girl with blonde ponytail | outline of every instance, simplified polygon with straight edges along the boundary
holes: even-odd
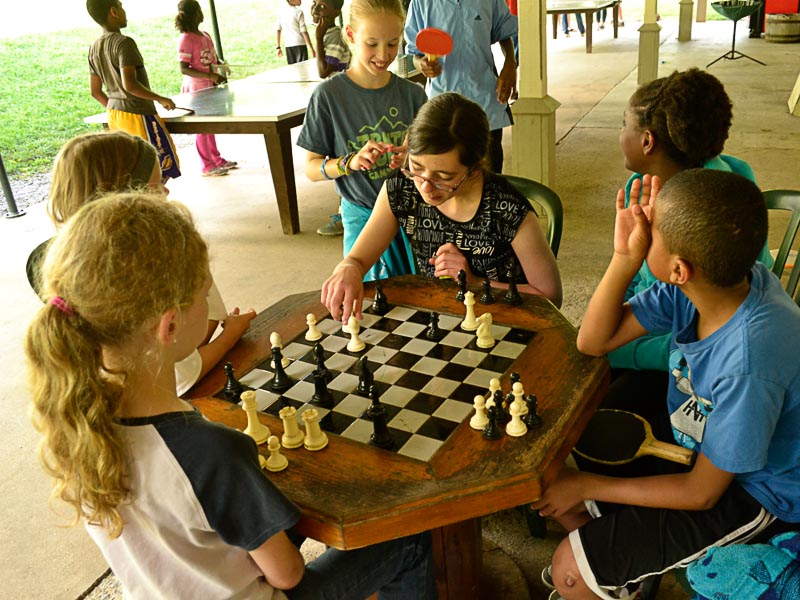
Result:
[[[44,467],[55,480],[53,495],[71,506],[105,556],[129,598],[363,598],[380,589],[382,598],[435,598],[429,535],[421,534],[345,553],[332,548],[308,566],[285,532],[299,520],[299,511],[263,473],[254,440],[240,432],[209,421],[176,394],[174,365],[197,347],[206,332],[210,279],[207,248],[184,206],[147,194],[131,193],[106,196],[83,205],[50,243],[42,268],[42,294],[45,304],[30,325],[25,344],[33,392],[33,421],[42,435],[40,454]]]

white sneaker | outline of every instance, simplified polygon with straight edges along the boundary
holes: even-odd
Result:
[[[555,586],[552,579],[552,569],[551,565],[549,565],[543,569],[541,574],[541,578],[542,582],[547,589],[551,590],[555,590]]]

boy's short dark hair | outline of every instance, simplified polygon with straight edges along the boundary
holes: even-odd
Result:
[[[706,169],[689,169],[676,174],[666,182],[656,202],[658,217],[656,225],[669,251],[690,262],[713,285],[727,287],[737,284],[745,278],[765,245],[768,226],[767,210],[762,193],[754,183],[744,177],[733,173]]]
[[[86,5],[87,11],[94,21],[102,26],[106,25],[110,9],[118,5],[119,0],[87,0]]]
[[[330,0],[331,5],[335,8],[339,10],[341,10],[343,7],[344,0]]]

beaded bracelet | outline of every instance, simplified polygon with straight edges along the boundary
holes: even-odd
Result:
[[[353,172],[349,167],[349,163],[351,159],[355,156],[356,152],[352,152],[344,156],[339,159],[336,164],[337,168],[337,173],[342,176],[351,175]]]
[[[320,169],[321,174],[323,175],[326,180],[333,180],[334,178],[329,176],[326,172],[325,169],[326,163],[330,158],[329,156],[325,156],[322,161]]]

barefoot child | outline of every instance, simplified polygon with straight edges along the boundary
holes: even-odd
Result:
[[[181,72],[184,75],[180,93],[188,93],[208,88],[226,81],[224,76],[219,70],[220,62],[217,57],[214,45],[208,33],[198,30],[204,18],[201,8],[197,0],[181,0],[178,4],[178,14],[175,18],[175,27],[181,34],[178,41],[178,56]],[[195,134],[196,148],[201,160],[203,176],[216,176],[227,175],[229,170],[237,168],[237,163],[222,158],[216,144],[215,134]]]
[[[422,534],[348,552],[329,550],[307,566],[285,532],[298,521],[299,511],[262,472],[254,440],[238,431],[209,421],[175,393],[174,364],[192,352],[205,336],[208,310],[206,298],[211,284],[207,248],[183,206],[145,194],[124,194],[103,197],[82,207],[59,232],[49,250],[44,267],[45,304],[30,325],[26,341],[34,401],[34,423],[42,434],[41,457],[48,472],[56,479],[54,495],[73,507],[123,586],[126,598],[363,598],[384,587],[388,598],[435,598],[429,535]]]
[[[417,272],[439,277],[457,277],[459,270],[465,270],[470,285],[476,285],[486,276],[498,287],[506,287],[509,266],[521,274],[520,291],[548,296],[557,306],[561,301],[561,283],[555,259],[528,200],[501,177],[490,173],[485,167],[490,135],[487,117],[477,104],[455,93],[444,93],[430,100],[423,106],[408,132],[407,160],[405,167],[392,174],[384,184],[369,220],[351,250],[322,287],[322,300],[334,317],[347,321],[352,310],[361,319],[362,277],[399,230],[409,236]]]
[[[557,518],[571,532],[553,554],[552,581],[562,599],[619,598],[633,592],[646,577],[691,563],[713,546],[765,542],[777,534],[800,530],[800,366],[796,352],[800,331],[800,311],[773,273],[756,260],[767,236],[767,212],[761,191],[751,182],[736,174],[704,169],[689,169],[672,176],[659,193],[660,181],[647,175],[633,184],[629,208],[622,190],[618,193],[613,258],[591,301],[578,333],[578,350],[599,357],[649,331],[671,330],[670,383],[666,402],[673,441],[697,452],[695,465],[632,478],[612,477],[564,469],[533,506],[543,514]],[[646,258],[657,283],[625,302],[623,294]]]
[[[404,14],[398,0],[353,0],[350,6],[350,21],[344,30],[353,48],[353,59],[347,71],[333,76],[321,83],[312,94],[298,145],[306,150],[305,174],[313,181],[335,180],[335,189],[341,197],[341,220],[334,216],[330,227],[317,231],[321,234],[332,234],[338,220],[344,235],[344,254],[349,251],[370,214],[383,181],[396,165],[392,164],[393,153],[402,149],[404,136],[415,115],[426,99],[424,90],[419,86],[390,72],[388,67],[396,58],[401,40]],[[399,235],[371,271],[364,274],[365,281],[412,273],[407,244]]]
[[[103,28],[103,34],[90,47],[88,58],[90,70],[90,88],[92,97],[107,109],[109,128],[122,130],[148,140],[158,151],[162,183],[180,176],[179,162],[176,149],[163,121],[156,113],[154,102],[159,102],[167,111],[176,108],[173,101],[150,90],[148,77],[142,57],[134,40],[120,33],[121,29],[127,27],[127,16],[120,0],[86,0],[87,13]]]
[[[144,190],[166,200],[165,188],[161,185],[155,149],[143,139],[118,131],[88,133],[72,139],[62,147],[55,161],[48,201],[48,213],[56,228],[60,227],[85,204],[106,193],[133,190]],[[176,364],[177,391],[180,396],[213,368],[246,331],[255,315],[253,309],[241,314],[237,306],[229,315],[216,285],[212,285],[208,297],[210,309],[207,333],[199,347],[185,359]],[[35,291],[42,297],[40,270],[50,239],[36,248],[29,259],[27,269],[30,282]],[[221,324],[222,329],[217,337],[212,337]]]

